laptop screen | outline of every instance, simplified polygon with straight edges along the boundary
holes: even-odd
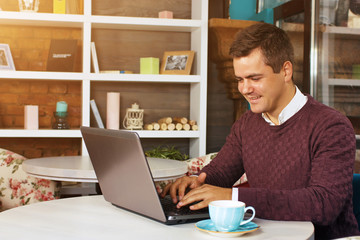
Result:
[[[139,137],[136,132],[121,130],[113,130],[85,127],[81,127],[81,131],[100,186],[105,199],[115,205],[128,210],[144,215],[162,222],[166,222],[166,218],[161,206],[158,195],[154,183]]]

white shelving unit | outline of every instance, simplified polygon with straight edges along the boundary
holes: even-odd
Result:
[[[92,0],[84,0],[84,15],[40,13],[6,12],[0,12],[0,24],[30,26],[58,27],[81,28],[83,33],[82,40],[83,64],[82,73],[25,71],[1,71],[0,79],[43,80],[61,80],[82,81],[82,126],[90,126],[90,93],[91,83],[95,81],[173,83],[190,84],[190,109],[189,118],[198,121],[199,131],[137,131],[142,138],[190,138],[190,146],[189,153],[192,157],[206,154],[206,123],[207,79],[208,17],[208,0],[192,0],[192,19],[168,19],[110,16],[92,15]],[[91,55],[90,51],[91,35],[93,29],[113,29],[154,31],[187,32],[191,34],[191,50],[195,51],[197,56],[193,64],[193,75],[171,75],[109,74],[99,74],[91,73]],[[81,138],[80,129],[62,130],[43,129],[37,130],[3,129],[0,133],[0,137],[22,137],[70,138]],[[87,155],[86,149],[83,143],[82,154]]]
[[[334,51],[335,47],[335,41],[340,41],[352,39],[353,40],[360,41],[360,29],[356,28],[352,28],[337,26],[323,26],[320,30],[322,32],[321,71],[322,85],[321,89],[322,93],[322,102],[327,105],[332,107],[331,100],[334,96],[334,91],[333,87],[337,86],[360,87],[360,79],[356,79],[334,78],[329,76],[330,69],[329,66],[329,56],[331,55],[331,51]],[[360,139],[360,135],[356,135],[356,139]]]
[[[360,29],[349,28],[345,27],[333,26],[324,26],[321,30],[323,34],[322,41],[323,46],[322,55],[322,60],[321,58],[322,64],[321,69],[323,81],[322,82],[322,89],[323,103],[330,106],[330,98],[334,93],[329,90],[333,86],[347,86],[360,87],[360,79],[353,79],[331,78],[329,75],[329,62],[328,64],[329,59],[330,51],[334,51],[334,41],[340,40],[344,40],[353,39],[360,40]]]

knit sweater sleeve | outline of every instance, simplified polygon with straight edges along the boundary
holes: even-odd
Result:
[[[240,120],[232,126],[231,133],[227,137],[226,142],[218,153],[216,157],[212,160],[210,164],[204,167],[201,172],[205,172],[207,175],[206,179],[206,183],[222,187],[230,188],[241,177],[245,171],[244,170],[241,153],[242,145],[241,141],[238,139],[241,139],[241,131],[238,130],[242,125]]]
[[[235,122],[232,127],[229,135],[227,136],[225,144],[222,147],[215,158],[212,160],[211,164],[206,165],[201,172],[205,172],[207,175],[205,183],[218,186],[228,188],[232,187],[237,180],[245,173],[243,158],[243,144],[244,144],[242,135],[248,123],[253,115],[252,111],[248,111],[243,115]]]

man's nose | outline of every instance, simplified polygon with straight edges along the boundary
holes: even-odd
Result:
[[[238,83],[238,89],[241,94],[247,94],[251,92],[252,91],[252,87],[250,81],[249,81],[245,79],[243,81]]]

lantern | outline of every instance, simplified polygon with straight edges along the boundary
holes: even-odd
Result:
[[[19,4],[19,10],[22,12],[37,12],[39,7],[39,0],[18,0]]]
[[[143,128],[143,114],[144,110],[143,109],[139,109],[139,105],[137,103],[133,103],[131,108],[127,108],[125,117],[123,123],[124,128],[128,129],[129,130],[142,130]]]

